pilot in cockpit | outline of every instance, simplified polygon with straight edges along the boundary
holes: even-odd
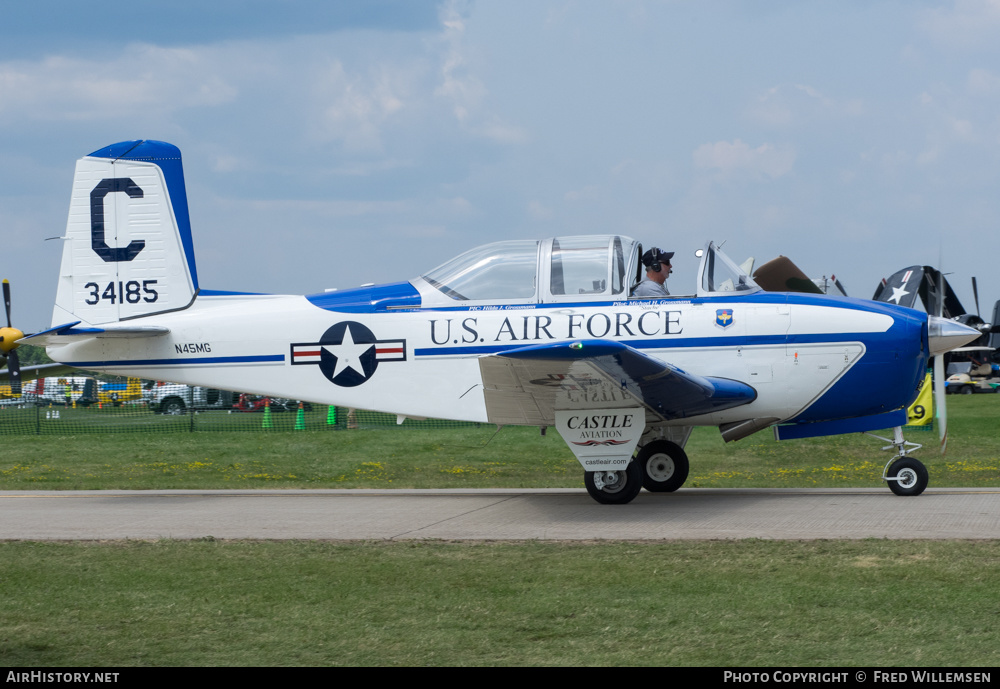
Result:
[[[632,296],[638,298],[647,297],[664,297],[670,295],[664,283],[673,271],[670,261],[675,252],[665,252],[656,247],[653,247],[642,255],[641,260],[646,269],[646,277],[632,290]]]

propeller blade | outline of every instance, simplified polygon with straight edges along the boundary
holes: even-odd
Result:
[[[977,316],[981,317],[978,296],[977,282],[976,277],[972,276],[972,286],[974,295],[974,299],[976,307]]]
[[[11,300],[10,285],[8,280],[4,279],[2,283],[3,289],[3,294],[5,305],[7,321],[7,327],[12,327],[11,316]]]
[[[944,367],[944,363],[943,356],[939,355],[934,357],[934,382],[935,404],[937,408],[937,412],[941,453],[944,454],[946,450],[947,440],[947,418]]]
[[[937,285],[938,300],[936,307],[936,311],[935,315],[939,317],[943,317],[945,294],[944,284],[943,259],[943,243],[939,243],[939,256],[937,277],[938,287]]]
[[[946,452],[947,440],[947,420],[945,378],[945,366],[943,353],[934,357],[934,375],[935,401],[938,411],[940,447],[942,455]],[[943,315],[944,301],[944,291],[942,283],[940,291],[936,314],[940,319]],[[943,247],[939,244],[939,266],[943,266]],[[943,273],[939,282],[944,283]]]
[[[7,365],[9,373],[9,381],[12,394],[20,394],[22,390],[22,383],[19,360],[18,354],[16,350],[11,350],[7,356]]]

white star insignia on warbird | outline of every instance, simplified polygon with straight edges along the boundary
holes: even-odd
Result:
[[[887,300],[900,305],[900,300],[910,292],[901,287],[892,287],[893,292],[892,296]]]
[[[360,361],[361,356],[373,348],[373,343],[355,345],[348,325],[345,333],[343,342],[339,345],[324,345],[323,349],[336,357],[337,361],[333,376],[335,378],[346,369],[353,370],[364,377],[365,373]]]

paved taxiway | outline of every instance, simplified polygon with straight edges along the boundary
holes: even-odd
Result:
[[[1000,538],[1000,489],[930,489],[918,498],[896,497],[885,489],[684,489],[672,494],[641,493],[632,503],[622,506],[599,506],[581,489],[408,490],[150,491],[0,491],[0,539],[66,540],[191,538],[250,539],[437,539],[462,540],[713,539],[836,539],[891,538],[895,539]]]

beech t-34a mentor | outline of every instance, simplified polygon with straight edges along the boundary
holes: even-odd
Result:
[[[650,491],[676,491],[688,476],[688,461],[683,448],[694,425],[717,426],[728,442],[774,425],[778,438],[797,438],[900,427],[925,375],[928,358],[980,336],[977,330],[890,304],[809,294],[766,292],[710,242],[702,253],[695,293],[647,300],[628,297],[640,274],[642,247],[631,238],[615,235],[503,241],[475,248],[408,282],[299,296],[242,294],[199,288],[180,153],[172,144],[134,140],[102,148],[77,162],[51,329],[19,340],[44,345],[53,360],[81,368],[422,417],[557,428],[584,468],[586,489],[600,503],[629,503],[644,485]],[[883,477],[897,494],[919,494],[927,484],[926,468],[910,456],[897,430],[898,457],[888,465]]]

